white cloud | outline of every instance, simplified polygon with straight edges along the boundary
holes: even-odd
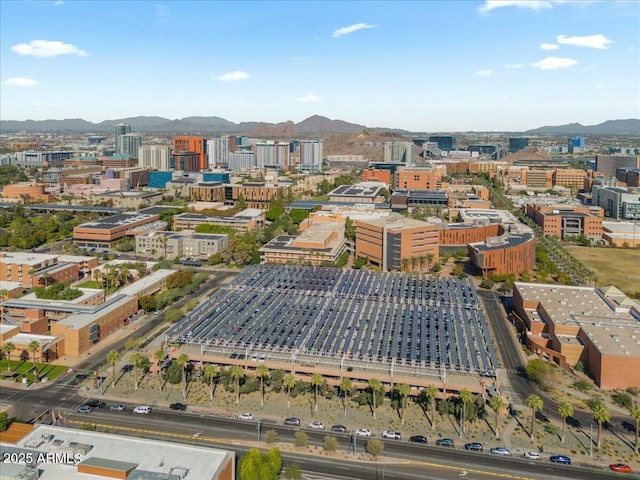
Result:
[[[31,87],[37,85],[37,81],[32,79],[19,77],[13,77],[15,78],[10,78],[4,81],[3,85],[11,87]]]
[[[571,67],[579,63],[577,60],[569,58],[555,57],[547,57],[537,62],[532,64],[532,66],[543,70],[554,70]]]
[[[525,65],[525,63],[518,63],[516,64],[508,64],[504,65],[505,68],[510,69],[519,69],[524,67]]]
[[[371,25],[366,23],[359,23],[344,27],[338,29],[333,32],[332,37],[337,38],[360,30],[367,29],[375,28],[375,25]]]
[[[485,4],[478,9],[483,13],[486,13],[499,8],[512,7],[534,9],[532,10],[548,9],[553,8],[552,1],[538,0],[486,0]]]
[[[73,55],[83,57],[88,56],[87,52],[74,45],[64,43],[60,41],[38,40],[34,40],[29,43],[18,44],[11,47],[11,50],[20,55],[40,57],[55,57],[61,55]]]
[[[249,78],[249,74],[243,71],[233,71],[235,72],[230,72],[222,75],[218,77],[215,77],[219,80],[224,81],[237,81],[244,80]]]
[[[549,51],[550,50],[555,50],[559,49],[559,45],[555,44],[546,43],[542,43],[540,46],[540,49]]]
[[[307,94],[306,96],[300,97],[296,99],[298,102],[305,103],[318,102],[321,100],[320,97],[314,94]]]
[[[574,36],[558,35],[556,41],[560,44],[591,48],[600,49],[607,49],[609,44],[614,42],[601,34],[595,34],[597,35],[579,36]]]
[[[492,71],[488,69],[484,69],[482,70],[478,70],[475,72],[477,76],[486,77],[491,75]]]

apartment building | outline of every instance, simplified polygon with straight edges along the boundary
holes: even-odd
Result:
[[[197,170],[207,170],[207,160],[206,141],[204,137],[192,136],[175,136],[174,141],[173,150],[174,154],[188,152],[197,154]],[[176,167],[177,170],[182,169]],[[194,169],[189,171],[195,171]]]
[[[396,170],[395,177],[395,188],[398,189],[423,190],[434,190],[438,189],[438,184],[441,182],[441,178],[434,169],[426,167],[401,167]]]

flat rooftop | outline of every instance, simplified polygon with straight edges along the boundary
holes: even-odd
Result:
[[[117,293],[120,295],[135,296],[139,293],[155,283],[164,279],[177,272],[175,270],[165,269],[160,269],[135,282],[120,289]]]
[[[0,257],[0,263],[11,264],[29,265],[32,266],[40,264],[44,262],[50,262],[55,261],[58,257],[58,255],[26,252],[10,252],[2,251],[0,254],[5,256]]]
[[[127,478],[167,480],[212,480],[217,478],[229,460],[233,461],[234,453],[223,450],[152,440],[60,427],[41,425],[19,441],[15,446],[4,443],[0,445],[0,453],[32,452],[35,459],[38,453],[78,454],[80,461],[92,465],[101,465],[110,469],[120,469],[126,466],[136,468]],[[67,464],[50,462],[36,464],[41,473],[38,480],[81,480],[107,477],[78,473],[78,465],[74,462]]]
[[[370,197],[376,197],[385,184],[378,182],[364,182],[352,185],[342,185],[327,194],[331,196]]]
[[[550,320],[557,325],[575,326],[577,330],[581,329],[597,347],[602,354],[640,356],[640,307],[633,311],[633,304],[621,305],[617,289],[608,295],[605,290],[586,287],[534,284],[517,282],[514,284],[524,300],[536,300],[540,302],[543,310],[537,309],[528,309],[527,313],[532,320],[546,322]]]

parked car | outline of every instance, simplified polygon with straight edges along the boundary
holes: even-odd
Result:
[[[630,466],[625,464],[619,463],[615,464],[612,464],[609,466],[610,470],[617,472],[624,473],[632,473],[632,470]]]
[[[539,453],[538,452],[530,451],[529,452],[525,452],[524,457],[528,459],[536,460],[540,460],[541,457]]]
[[[554,455],[550,457],[550,461],[554,463],[569,465],[571,464],[571,461],[569,457],[562,455]]]
[[[410,437],[410,441],[412,442],[421,443],[427,444],[427,437],[422,435],[415,435]]]
[[[105,402],[96,399],[92,399],[88,401],[84,404],[92,408],[97,409],[102,408],[106,406]]]
[[[490,453],[495,455],[506,456],[510,456],[511,454],[509,450],[507,448],[503,447],[494,447],[490,449]]]
[[[347,430],[345,426],[341,425],[335,425],[331,426],[330,430],[334,432],[345,433]]]
[[[355,434],[358,436],[371,437],[371,429],[361,428],[355,431]]]
[[[93,408],[87,405],[80,406],[77,410],[78,413],[83,413],[87,414],[92,412]]]
[[[481,443],[477,442],[469,442],[464,445],[465,450],[476,451],[483,451],[483,446]]]
[[[293,417],[285,419],[284,424],[287,425],[295,426],[299,426],[301,425],[301,421],[299,418],[295,417]]]
[[[251,421],[254,420],[254,415],[251,413],[242,413],[238,415],[238,419]]]
[[[384,438],[400,440],[401,438],[401,433],[397,431],[388,431],[388,430],[382,432],[382,437]]]
[[[323,423],[318,421],[315,421],[309,424],[309,428],[314,429],[320,430],[324,430],[325,428],[324,424]]]
[[[184,411],[187,409],[187,405],[182,403],[171,403],[169,407],[171,410]]]
[[[152,409],[148,406],[136,406],[133,410],[134,413],[139,414],[145,414],[145,415],[150,413]]]
[[[110,408],[111,411],[123,411],[125,410],[125,406],[121,404],[114,404],[116,405],[111,405]]]
[[[453,440],[448,438],[444,438],[436,440],[436,445],[439,446],[453,448],[455,445]]]

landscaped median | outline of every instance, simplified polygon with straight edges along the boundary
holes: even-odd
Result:
[[[0,379],[7,381],[12,381],[20,383],[32,384],[35,380],[35,364],[27,361],[10,361],[4,359],[0,361]],[[39,381],[51,381],[63,374],[67,371],[68,367],[66,366],[42,363],[37,364],[38,372]]]

